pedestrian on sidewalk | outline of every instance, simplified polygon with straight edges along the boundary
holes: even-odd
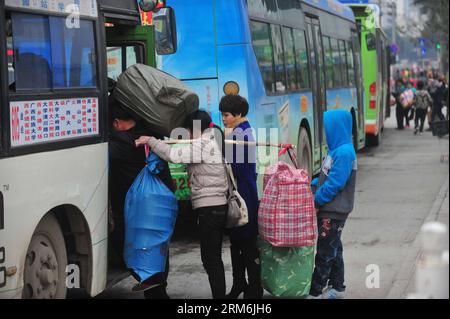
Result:
[[[415,118],[415,129],[414,134],[417,135],[418,133],[422,136],[424,129],[424,125],[427,115],[428,110],[432,107],[433,101],[431,95],[425,89],[425,84],[422,80],[417,83],[418,90],[415,97],[414,103],[416,111]]]
[[[227,213],[228,178],[223,160],[224,148],[224,136],[219,127],[215,126],[207,112],[203,111],[197,111],[187,116],[184,126],[193,142],[185,146],[174,148],[166,144],[161,140],[154,137],[142,136],[135,141],[136,146],[148,145],[152,151],[161,158],[172,163],[186,164],[192,193],[191,197],[192,205],[198,216],[198,223],[200,234],[200,246],[202,263],[208,275],[213,299],[224,299],[226,292],[225,272],[222,257],[222,245]]]
[[[317,210],[318,226],[318,237],[315,264],[309,299],[341,299],[345,297],[343,247],[341,237],[345,223],[354,206],[354,201],[357,165],[356,153],[352,141],[352,117],[350,112],[343,110],[332,110],[324,113],[324,124],[329,152],[323,163],[319,177],[313,180],[312,186],[315,191],[315,205]]]
[[[256,158],[256,150],[255,146],[247,146],[227,145],[226,152],[226,156],[227,160],[231,165],[237,184],[237,190],[244,200],[248,210],[249,223],[243,226],[229,229],[231,258],[233,278],[233,285],[227,297],[229,299],[237,299],[240,294],[244,292],[244,299],[260,299],[263,295],[263,289],[261,285],[261,269],[259,259],[259,252],[257,246],[258,224],[258,207],[259,205],[257,187]],[[226,95],[220,100],[219,109],[222,114],[222,118],[226,131],[230,130],[226,138],[232,140],[238,141],[253,142],[255,141],[250,124],[246,117],[249,110],[249,105],[246,99],[238,95]],[[246,271],[248,278],[248,284],[246,278]]]
[[[416,90],[413,85],[413,83],[409,80],[406,87],[405,91],[402,93],[411,97],[411,104],[407,106],[403,106],[404,110],[405,128],[410,128],[410,120],[414,119],[414,114],[415,110],[413,102],[416,91]]]
[[[430,93],[433,100],[432,114],[431,119],[432,122],[436,121],[436,117],[441,121],[445,120],[445,117],[442,112],[443,105],[446,93],[446,86],[445,86],[443,78],[439,77],[437,79],[432,82],[432,86],[430,90]]]
[[[403,130],[404,128],[404,117],[405,115],[404,108],[401,102],[401,95],[405,90],[406,88],[402,79],[398,78],[400,79],[397,79],[395,87],[395,92],[394,90],[393,95],[396,100],[396,111],[397,129],[399,130]]]

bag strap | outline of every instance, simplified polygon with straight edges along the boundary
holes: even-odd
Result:
[[[150,153],[150,148],[147,143],[144,147],[145,151],[145,155],[147,159]]]
[[[230,195],[234,192],[232,191],[237,191],[237,186],[232,169],[230,164],[224,160],[224,166],[227,176],[229,188],[229,195]]]

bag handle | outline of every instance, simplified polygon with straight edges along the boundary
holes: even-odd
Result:
[[[144,148],[145,150],[145,155],[147,159],[150,153],[150,148],[148,144],[145,144]]]

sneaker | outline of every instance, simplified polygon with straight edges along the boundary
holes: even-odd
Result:
[[[345,291],[340,292],[332,288],[331,289],[327,289],[324,293],[323,292],[322,299],[344,299],[345,297]]]
[[[422,136],[423,134],[423,132],[420,132],[419,135]]]
[[[414,131],[414,135],[417,135],[418,133],[418,129],[415,129]]]

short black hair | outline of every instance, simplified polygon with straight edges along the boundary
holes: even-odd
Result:
[[[136,120],[136,117],[126,110],[124,106],[116,99],[111,95],[108,98],[108,103],[110,123],[114,122],[115,119],[126,120]]]
[[[223,96],[220,102],[219,107],[220,112],[224,113],[225,112],[231,113],[234,117],[235,116],[239,114],[243,117],[247,115],[249,110],[249,105],[246,99],[243,97],[239,95],[230,95],[232,94]]]
[[[424,82],[422,81],[418,81],[417,83],[417,87],[419,90],[423,90],[425,86]]]
[[[190,130],[193,131],[194,123],[194,121],[200,121],[201,132],[202,131],[203,133],[206,129],[210,128],[212,121],[211,117],[208,112],[207,112],[203,110],[198,110],[186,116],[185,120],[184,125],[185,128]]]

